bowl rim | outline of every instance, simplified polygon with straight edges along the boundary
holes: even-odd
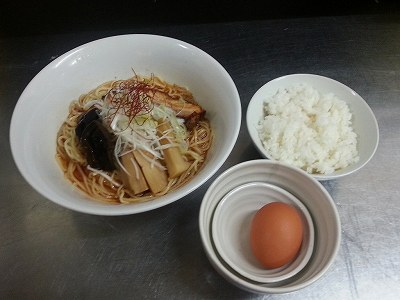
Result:
[[[20,173],[30,186],[40,194],[49,200],[63,207],[79,212],[88,214],[110,216],[127,215],[145,212],[162,207],[176,201],[197,189],[204,184],[214,175],[227,159],[232,151],[239,135],[242,118],[242,113],[240,96],[236,85],[229,73],[215,58],[203,50],[191,44],[181,40],[167,36],[152,34],[122,34],[120,35],[112,35],[87,42],[77,46],[60,55],[45,66],[33,77],[24,89],[18,99],[15,106],[11,117],[9,133],[10,146],[13,159]],[[235,96],[232,104],[240,121],[231,126],[233,139],[226,141],[226,152],[222,154],[220,159],[215,161],[214,167],[207,173],[203,175],[201,180],[194,184],[182,188],[156,199],[148,201],[145,206],[142,205],[138,206],[137,203],[112,205],[108,204],[101,205],[101,203],[92,199],[75,188],[76,193],[80,193],[89,200],[97,204],[98,206],[89,205],[85,206],[68,202],[61,201],[51,192],[43,189],[30,175],[22,160],[17,154],[16,148],[18,147],[17,126],[21,121],[23,106],[29,99],[28,94],[33,85],[38,81],[48,72],[72,54],[78,51],[82,51],[89,47],[96,47],[97,44],[119,40],[132,39],[132,40],[144,38],[153,42],[160,40],[167,43],[176,44],[190,51],[194,51],[213,63],[222,73]]]
[[[272,83],[283,80],[297,77],[302,78],[306,77],[311,78],[316,78],[328,81],[329,82],[335,84],[348,91],[361,100],[368,112],[369,112],[375,128],[376,140],[374,143],[373,149],[365,161],[356,168],[342,173],[334,173],[325,175],[321,174],[308,174],[320,181],[336,179],[352,174],[358,171],[364,167],[372,159],[376,152],[379,144],[379,126],[375,115],[373,111],[369,105],[362,96],[348,86],[339,81],[322,75],[307,73],[294,73],[292,74],[282,75],[282,76],[272,79],[265,83],[260,87],[257,90],[253,95],[250,100],[248,106],[246,110],[246,124],[247,130],[253,143],[253,144],[261,155],[270,160],[277,161],[270,156],[264,148],[260,144],[256,142],[259,138],[251,129],[254,124],[255,123],[251,123],[250,108],[255,105],[256,102],[259,101],[258,96],[264,88]]]
[[[220,174],[208,188],[204,196],[200,207],[198,223],[202,245],[210,262],[214,267],[218,273],[231,283],[241,288],[254,293],[279,294],[287,293],[296,291],[306,287],[312,284],[318,280],[326,273],[333,263],[339,251],[341,242],[341,223],[339,214],[336,206],[331,196],[321,183],[303,170],[282,162],[263,159],[256,159],[243,162],[231,167]],[[314,273],[313,277],[301,283],[294,285],[273,287],[248,281],[231,272],[218,257],[213,248],[211,241],[208,241],[206,233],[209,229],[210,223],[206,222],[205,215],[207,208],[207,199],[222,179],[232,173],[244,167],[258,165],[256,164],[267,165],[278,165],[284,168],[287,168],[308,178],[314,185],[318,186],[326,198],[332,209],[336,225],[335,230],[337,233],[337,238],[331,253],[322,269]],[[206,229],[203,224],[207,224]]]

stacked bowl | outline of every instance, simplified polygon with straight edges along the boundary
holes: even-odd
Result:
[[[267,160],[255,160],[241,163],[229,169],[220,175],[211,185],[205,195],[200,210],[199,224],[202,242],[210,261],[217,271],[230,282],[248,291],[259,293],[285,293],[297,290],[309,285],[322,276],[333,262],[340,245],[340,221],[336,207],[330,195],[319,182],[302,170],[295,168],[283,163]],[[249,235],[251,219],[262,206],[273,201],[278,201],[292,204],[301,214],[304,227],[304,232],[302,246],[296,258],[291,262],[280,268],[268,270],[263,268],[252,255],[249,244]]]

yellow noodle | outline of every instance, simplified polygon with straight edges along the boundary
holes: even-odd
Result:
[[[154,199],[178,188],[182,186],[192,179],[201,169],[204,164],[206,155],[211,145],[213,136],[209,122],[205,120],[200,121],[195,129],[189,132],[188,142],[189,146],[188,150],[185,154],[185,159],[191,163],[190,168],[179,177],[174,179],[169,179],[167,187],[162,191],[154,195],[147,191],[141,195],[133,195],[128,189],[124,187],[117,171],[107,172],[107,175],[111,177],[113,182],[98,174],[87,169],[87,163],[85,158],[79,148],[78,140],[75,134],[75,130],[78,118],[85,110],[85,104],[93,100],[98,100],[105,96],[114,85],[123,81],[109,81],[99,86],[85,95],[80,96],[78,100],[72,102],[69,108],[69,115],[58,132],[56,158],[67,179],[75,186],[91,198],[107,203],[118,204],[123,204],[146,201]],[[152,84],[154,88],[167,94],[174,98],[195,103],[193,96],[188,90],[176,85],[169,84],[157,77],[145,78],[136,75],[135,80],[142,80]]]

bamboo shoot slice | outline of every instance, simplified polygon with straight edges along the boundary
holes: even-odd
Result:
[[[132,152],[126,154],[121,157],[121,162],[124,167],[129,174],[126,173],[124,169],[120,170],[121,176],[125,186],[127,186],[135,195],[148,191],[149,187],[144,176],[142,171],[135,158]]]
[[[165,162],[168,172],[170,178],[174,178],[178,177],[188,169],[190,165],[183,157],[178,147],[175,146],[163,149],[164,158]],[[167,132],[171,130],[171,127],[168,121],[163,121],[165,122],[160,123],[157,128],[157,132],[160,137],[164,136]],[[169,140],[165,138],[160,139],[160,144],[165,145],[170,143],[169,139],[170,140],[174,141],[175,138],[172,132],[168,133]]]
[[[152,166],[150,162],[145,159],[143,155],[146,155],[150,158],[152,158],[150,153],[145,152],[143,154],[136,149],[133,154],[141,168],[148,185],[153,194],[159,193],[165,189],[168,184],[168,179],[167,175],[165,171],[160,169],[156,166]]]

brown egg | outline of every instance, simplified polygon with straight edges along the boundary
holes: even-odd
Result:
[[[292,206],[288,204],[280,202],[273,202],[264,206],[257,212],[253,218],[251,225],[250,242],[253,253],[262,266],[269,269],[278,268],[292,261],[297,255],[301,246],[303,237],[303,224],[299,212]]]

